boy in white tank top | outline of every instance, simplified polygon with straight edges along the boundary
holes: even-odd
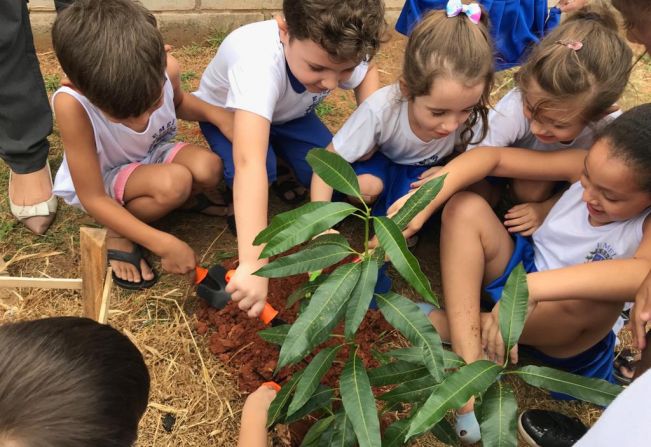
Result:
[[[184,119],[212,122],[226,133],[230,133],[231,115],[224,110],[182,92],[180,85],[180,71],[176,60],[167,54],[154,16],[141,5],[130,0],[79,0],[58,17],[53,28],[53,44],[58,59],[68,78],[52,98],[66,157],[55,179],[54,191],[68,203],[82,208],[109,230],[108,253],[116,283],[124,288],[139,289],[154,285],[156,275],[142,257],[141,246],[160,256],[163,269],[172,273],[187,274],[195,268],[196,254],[187,244],[173,236],[151,227],[149,223],[186,204],[205,205],[208,198],[201,193],[214,190],[221,177],[223,167],[220,158],[205,148],[173,141],[176,131],[176,115]],[[218,207],[209,204],[199,210],[207,213]]]

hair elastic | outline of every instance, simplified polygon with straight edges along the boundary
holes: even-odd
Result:
[[[559,40],[555,42],[555,43],[566,47],[576,52],[582,49],[584,44],[580,41],[576,40]]]
[[[481,8],[478,3],[464,4],[459,0],[449,0],[446,6],[447,17],[455,17],[461,14],[465,14],[469,18],[471,22],[475,24],[479,24],[481,17]]]

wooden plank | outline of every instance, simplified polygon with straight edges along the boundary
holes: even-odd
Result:
[[[107,324],[108,319],[108,315],[110,303],[110,296],[111,288],[113,283],[112,274],[112,268],[109,266],[105,277],[101,303],[97,322],[104,324]]]
[[[22,288],[27,287],[49,289],[82,289],[82,280],[77,278],[47,278],[25,277],[20,277],[0,276],[0,288]]]
[[[86,227],[80,228],[80,245],[81,263],[80,267],[82,282],[82,296],[85,316],[97,320],[99,315],[104,287],[104,278],[107,267],[106,230]]]

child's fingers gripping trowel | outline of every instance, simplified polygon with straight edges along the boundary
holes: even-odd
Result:
[[[215,265],[208,269],[198,266],[196,267],[195,276],[195,283],[197,286],[197,295],[206,300],[209,305],[217,309],[221,309],[225,307],[231,299],[230,295],[225,289],[228,282],[234,273],[234,270],[226,271],[221,265]],[[271,323],[272,326],[287,324],[283,320],[276,318],[278,314],[277,310],[267,302],[259,318],[265,324]]]

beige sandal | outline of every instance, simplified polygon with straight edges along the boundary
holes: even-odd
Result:
[[[56,196],[52,195],[45,201],[32,205],[19,205],[14,203],[11,199],[11,194],[8,193],[11,212],[16,219],[27,227],[31,231],[36,234],[41,235],[45,233],[50,226],[55,217],[58,203]],[[47,169],[50,179],[50,183],[52,186],[52,178],[49,163],[47,163]],[[11,185],[11,177],[12,173],[10,169],[10,174],[9,185]]]

